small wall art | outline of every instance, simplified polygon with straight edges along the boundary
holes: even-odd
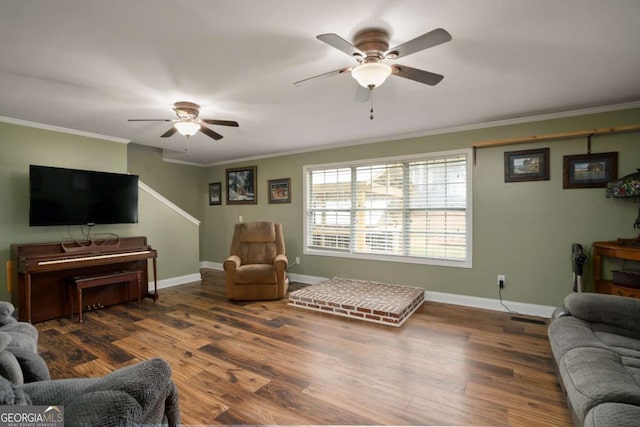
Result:
[[[221,184],[222,183],[219,182],[215,183],[210,183],[209,186],[209,205],[221,205],[222,202],[221,197]]]
[[[563,156],[563,188],[568,189],[591,188],[604,188],[608,182],[617,179],[618,169],[618,152],[609,152],[605,153],[595,153],[579,155]]]
[[[291,203],[291,193],[290,189],[291,179],[289,178],[284,178],[280,179],[268,180],[269,199],[269,203]]]
[[[257,166],[250,166],[241,168],[227,169],[226,172],[227,199],[227,204],[257,204]]]
[[[538,149],[506,152],[504,154],[504,182],[510,182],[538,181],[550,179],[549,166],[549,148]]]

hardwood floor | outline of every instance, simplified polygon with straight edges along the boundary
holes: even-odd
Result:
[[[66,318],[35,324],[40,332],[39,350],[49,365],[53,378],[101,376],[117,368],[153,357],[162,357],[172,365],[174,382],[178,385],[183,424],[194,424],[469,425],[496,426],[571,426],[570,417],[553,369],[545,326],[513,320],[510,314],[436,303],[427,301],[399,328],[365,322],[289,307],[285,300],[270,302],[230,303],[224,299],[224,278],[220,273],[206,270],[204,281],[161,290],[158,302],[145,300],[141,309],[127,304],[85,313],[83,325]]]

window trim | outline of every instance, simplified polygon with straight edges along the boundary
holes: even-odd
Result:
[[[472,150],[468,149],[453,150],[415,154],[339,162],[307,165],[303,165],[303,254],[367,260],[443,266],[465,268],[472,268],[473,228],[473,183]],[[353,168],[358,166],[382,163],[402,162],[420,160],[429,160],[450,157],[464,155],[466,163],[466,237],[466,260],[460,261],[437,258],[415,257],[400,255],[389,255],[364,253],[326,249],[314,249],[309,247],[308,242],[308,180],[308,172],[311,170],[347,167]]]

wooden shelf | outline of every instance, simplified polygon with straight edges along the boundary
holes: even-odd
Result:
[[[624,126],[590,129],[575,131],[563,132],[529,136],[525,137],[509,138],[497,140],[477,142],[472,145],[473,149],[499,146],[519,144],[534,142],[556,140],[570,139],[584,137],[609,134],[618,134],[623,133],[640,132],[640,125],[628,125]]]

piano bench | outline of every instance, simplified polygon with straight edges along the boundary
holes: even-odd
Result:
[[[142,271],[136,270],[134,271],[122,271],[104,274],[88,276],[79,276],[71,278],[69,285],[68,292],[71,310],[71,317],[73,320],[74,312],[74,303],[73,298],[74,292],[77,296],[78,312],[78,319],[79,323],[83,323],[82,312],[83,314],[83,290],[86,289],[120,283],[126,283],[127,297],[127,302],[130,302],[129,287],[130,282],[135,281],[136,285],[138,308],[141,308],[141,293]]]

